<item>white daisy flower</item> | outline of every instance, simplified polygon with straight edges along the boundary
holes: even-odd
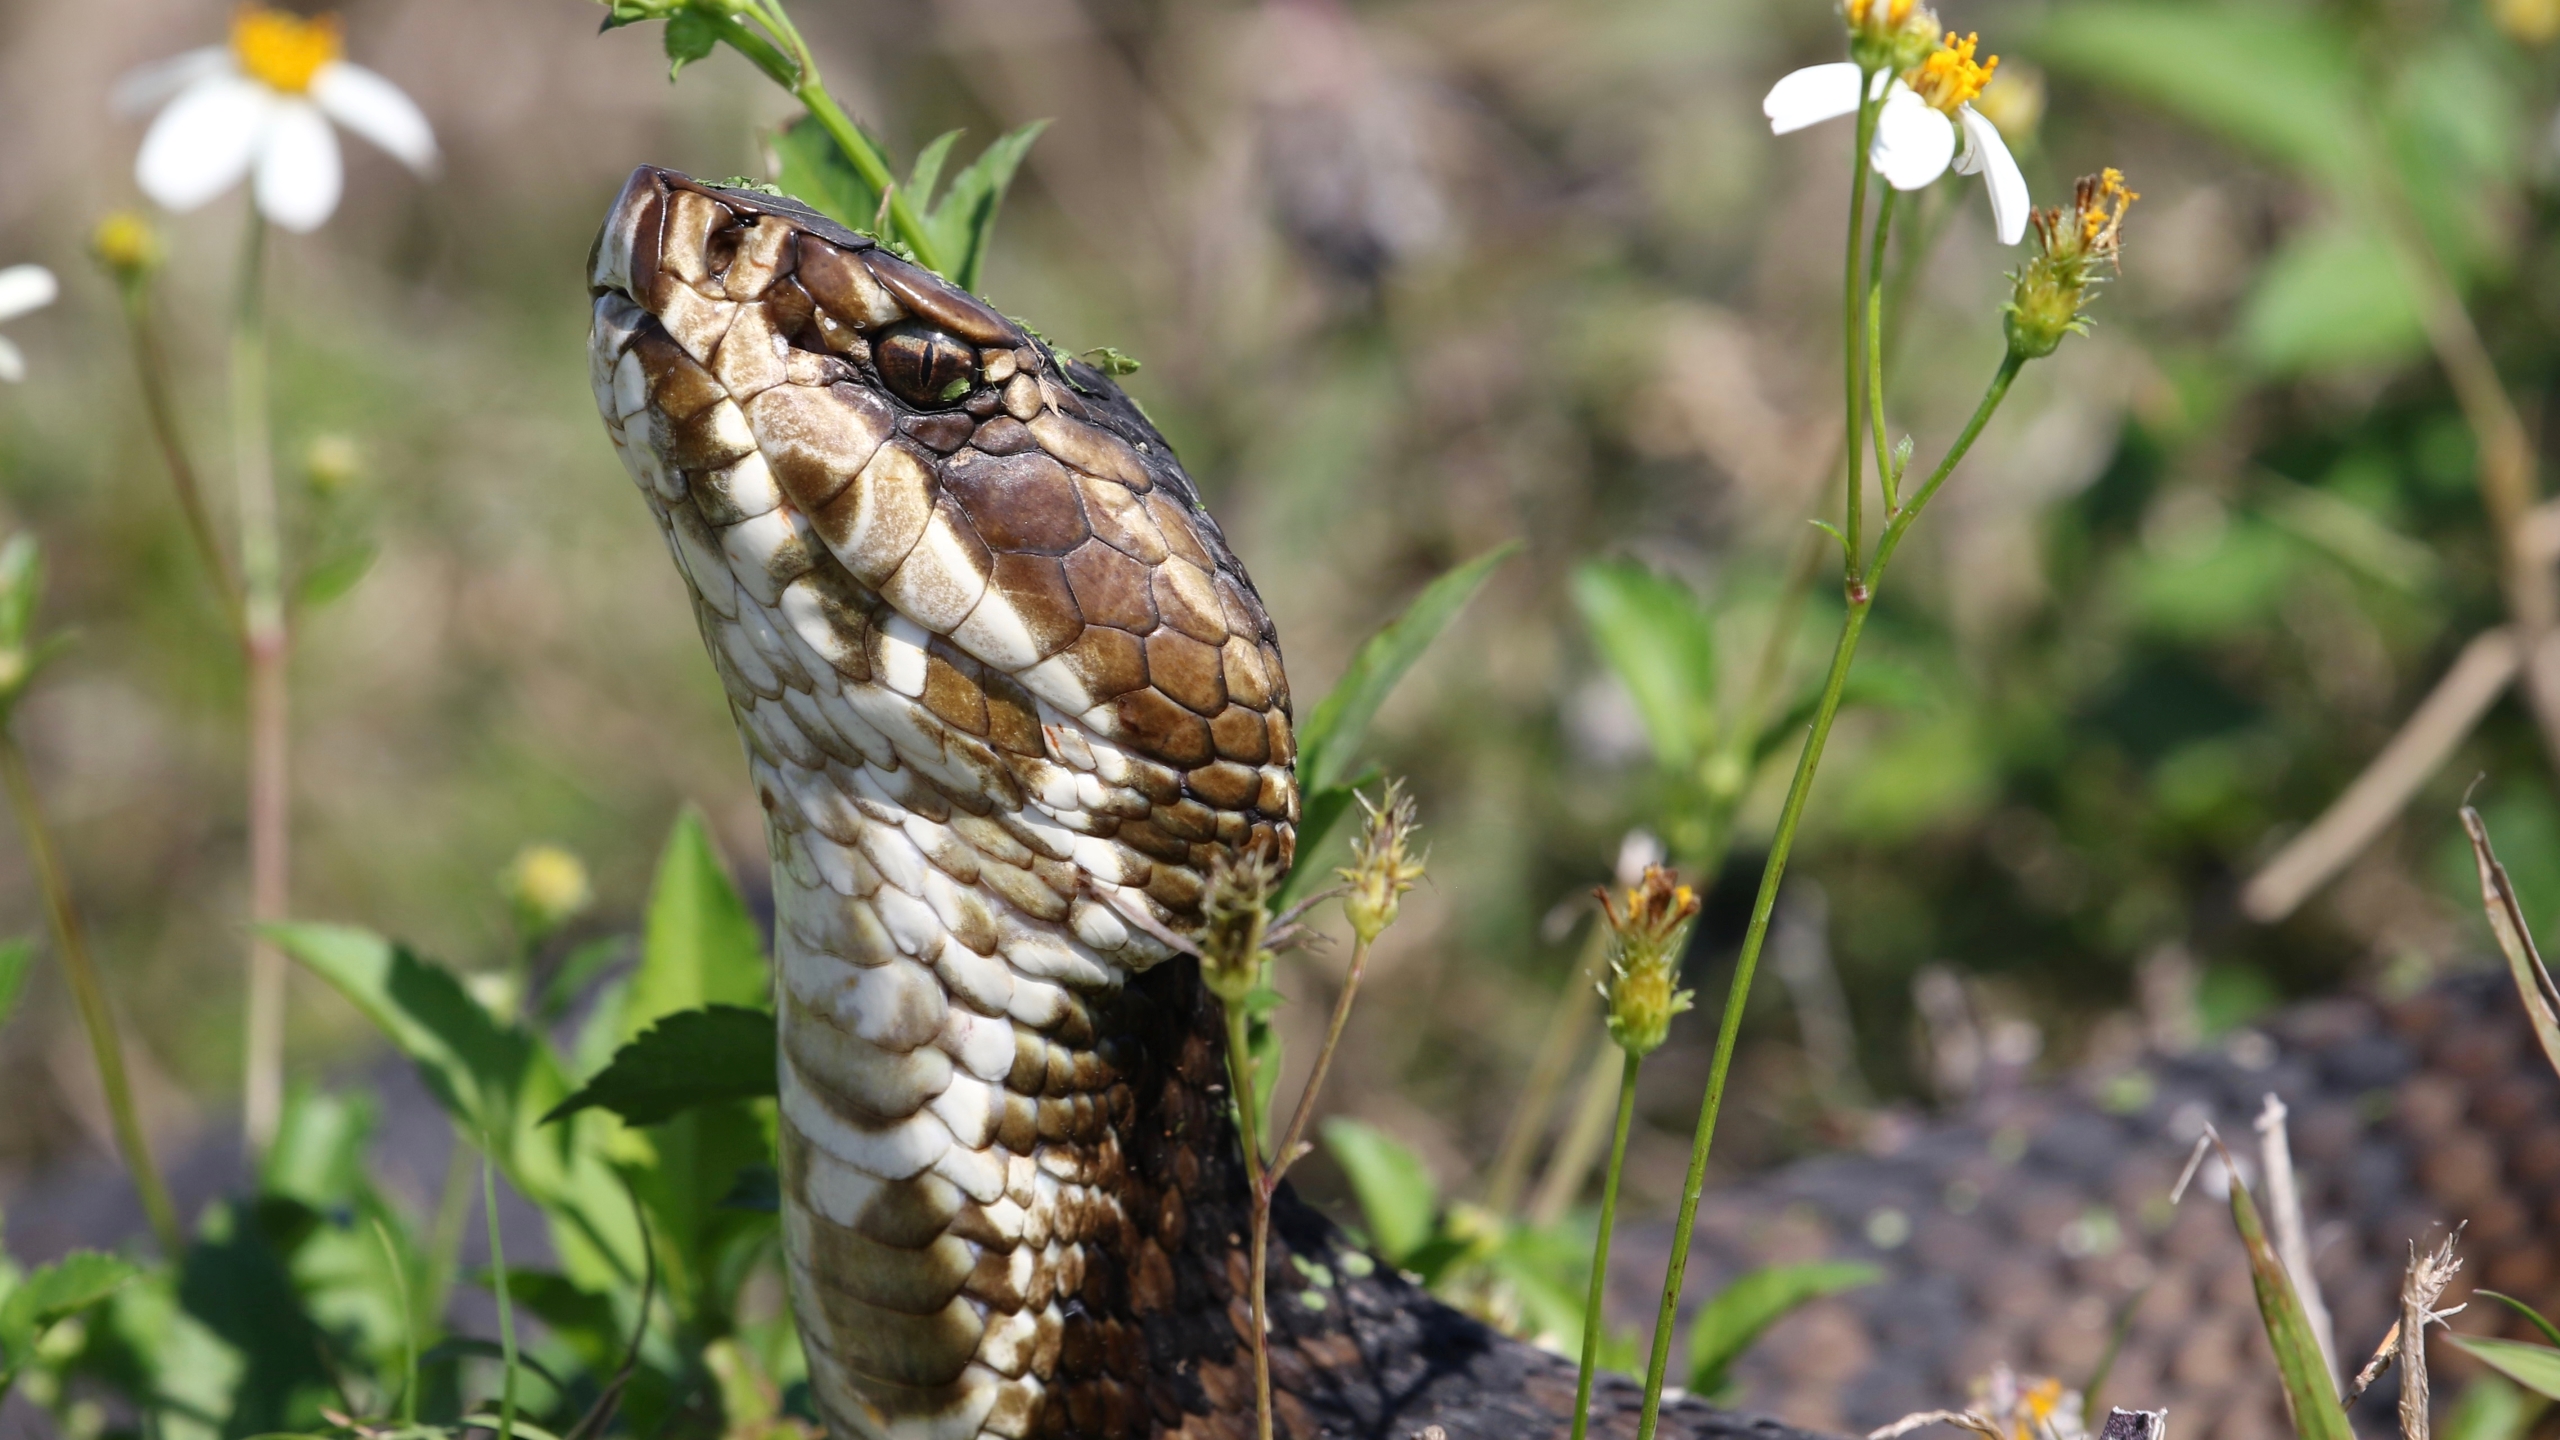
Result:
[[[5,322],[49,305],[59,293],[56,277],[45,267],[31,263],[0,268],[0,322]],[[22,352],[4,337],[0,337],[0,381],[17,382],[25,377],[25,364]]]
[[[171,211],[194,210],[253,174],[254,199],[262,215],[291,231],[309,232],[331,217],[343,192],[343,166],[331,121],[358,133],[423,175],[436,163],[437,150],[430,125],[415,103],[383,76],[342,59],[340,26],[335,16],[309,18],[251,3],[236,11],[228,44],[194,50],[130,73],[116,88],[115,104],[129,114],[168,101],[147,133],[135,169],[142,191]]]
[[[1950,32],[1940,47],[1901,77],[1879,69],[1869,77],[1869,95],[1882,100],[1869,157],[1879,173],[1898,190],[1916,190],[1934,182],[1951,167],[1959,174],[1985,174],[1997,232],[2003,244],[2016,244],[2025,232],[2031,205],[2024,178],[1995,126],[1969,103],[1997,69],[1997,56],[1984,65],[1974,62],[1978,36],[1956,37]],[[1784,134],[1858,111],[1861,67],[1850,61],[1798,69],[1779,80],[1763,101],[1774,134]]]

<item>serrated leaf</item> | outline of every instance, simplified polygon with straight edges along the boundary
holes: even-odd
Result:
[[[20,1363],[28,1350],[48,1327],[106,1300],[141,1273],[140,1267],[118,1256],[92,1251],[77,1251],[36,1269],[0,1299],[0,1366]]]
[[[1049,123],[1046,119],[1028,123],[991,142],[972,163],[951,178],[949,189],[925,220],[937,251],[952,266],[951,280],[965,291],[978,289],[1000,209],[1027,151]]]
[[[1573,601],[1608,665],[1636,705],[1660,766],[1686,772],[1705,755],[1715,741],[1715,646],[1712,617],[1688,586],[1632,560],[1585,562],[1570,579]]]
[[[453,973],[368,930],[340,925],[297,923],[269,927],[268,934],[286,953],[338,990],[413,1062],[441,1103],[475,1133],[504,1136],[512,1132],[514,1102],[535,1053],[532,1041],[520,1031],[499,1024]]]
[[[5,1026],[23,992],[24,983],[31,971],[35,951],[32,941],[21,939],[0,943],[0,1026]]]
[[[774,133],[769,142],[776,184],[787,194],[859,233],[871,233],[883,197],[856,170],[824,128],[813,117],[802,115]]]
[[[668,1014],[620,1049],[600,1074],[541,1117],[546,1124],[588,1108],[608,1109],[633,1126],[652,1126],[700,1106],[773,1096],[776,1091],[777,1040],[774,1014],[734,1005],[716,1005]]]
[[[1772,1324],[1809,1301],[1872,1284],[1884,1278],[1880,1267],[1859,1262],[1817,1262],[1761,1268],[1739,1276],[1708,1301],[1691,1325],[1689,1344],[1689,1390],[1710,1397],[1720,1394],[1728,1384],[1730,1368]]]
[[[686,65],[706,58],[717,45],[718,29],[708,17],[690,8],[676,12],[668,17],[663,37],[665,53],[669,61],[669,77],[672,82]]]
[[[2560,1399],[2560,1349],[2530,1343],[2455,1334],[2444,1337],[2457,1347],[2523,1386],[2549,1398]]]
[[[1435,1185],[1422,1161],[1412,1150],[1365,1123],[1339,1116],[1326,1119],[1321,1126],[1324,1143],[1352,1186],[1370,1234],[1381,1256],[1402,1267],[1433,1238],[1439,1201]]]
[[[1503,543],[1431,581],[1398,618],[1370,637],[1354,657],[1343,676],[1299,727],[1299,776],[1304,790],[1318,793],[1343,783],[1371,721],[1396,684],[1486,581],[1495,567],[1520,548],[1517,541]]]
[[[663,1015],[710,1006],[761,1007],[769,1002],[769,983],[762,936],[716,852],[701,812],[689,806],[678,818],[663,849],[650,894],[639,962],[625,1003],[621,1031],[626,1040]]]

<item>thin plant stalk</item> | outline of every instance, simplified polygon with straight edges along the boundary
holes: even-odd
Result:
[[[166,349],[153,314],[148,279],[137,276],[118,285],[135,363],[137,386],[145,416],[170,478],[191,541],[215,591],[225,624],[237,641],[243,638],[240,587],[216,535],[204,500],[202,483],[178,423]]]
[[[1598,1345],[1603,1326],[1603,1306],[1608,1262],[1621,1177],[1631,1126],[1640,1056],[1630,1051],[1624,1058],[1609,1157],[1604,1174],[1602,1198],[1584,1315],[1571,1440],[1583,1440],[1588,1433],[1590,1396],[1596,1371]]]
[[[1356,940],[1345,978],[1330,1016],[1327,1032],[1281,1142],[1265,1172],[1260,1186],[1266,1197],[1275,1193],[1287,1170],[1306,1150],[1304,1135],[1354,1004],[1372,947],[1371,940]]]
[[[1966,426],[1922,487],[1890,513],[1873,555],[1862,571],[1852,565],[1845,585],[1847,608],[1821,696],[1786,796],[1722,1014],[1707,1087],[1696,1127],[1653,1337],[1637,1440],[1651,1440],[1657,1427],[1674,1321],[1685,1275],[1706,1168],[1736,1046],[1744,1004],[1765,942],[1782,876],[1845,688],[1845,683],[1881,577],[1910,526],[1966,454],[2006,396],[2026,357],[2010,350]]]
[[[1845,426],[1847,467],[1845,544],[1850,570],[1855,571],[1859,561],[1863,515],[1861,461],[1859,445],[1863,380],[1859,272],[1859,254],[1863,237],[1866,188],[1871,170],[1869,157],[1881,104],[1871,96],[1872,72],[1860,70],[1860,102],[1856,117],[1852,181],[1844,273],[1844,318]]]
[[[152,1155],[131,1093],[121,1040],[68,885],[67,873],[39,803],[26,759],[13,734],[0,727],[0,775],[21,828],[75,1003],[87,1035],[117,1142],[162,1253],[173,1260],[184,1251],[184,1238],[176,1209]]]
[[[290,642],[284,592],[283,545],[270,433],[265,276],[268,239],[266,220],[252,205],[242,250],[231,358],[233,456],[241,537],[242,637],[246,673],[248,741],[247,819],[249,838],[251,937],[249,947],[243,1121],[247,1146],[259,1154],[273,1141],[281,1110],[288,968],[284,954],[267,936],[267,928],[284,920],[289,909],[290,753],[287,675]]]
[[[498,1432],[499,1440],[514,1440],[518,1355],[508,1273],[503,1252],[493,1166],[487,1158],[485,1138],[481,1171],[483,1199],[490,1250],[494,1293],[497,1303],[503,1368]]]
[[[1864,353],[1871,442],[1874,446],[1879,486],[1888,513],[1896,505],[1898,478],[1894,471],[1885,407],[1884,364],[1884,293],[1888,238],[1899,192],[1888,186],[1878,204],[1875,228],[1869,251],[1869,280],[1864,306],[1865,318]]]
[[[1245,1018],[1240,1005],[1222,1005],[1227,1033],[1227,1069],[1248,1177],[1251,1208],[1250,1297],[1257,1431],[1260,1440],[1272,1440],[1272,1407],[1268,1347],[1266,1286],[1269,1195],[1263,1185],[1264,1169],[1255,1114],[1252,1066]]]
[[[403,1385],[399,1409],[403,1428],[415,1428],[419,1372],[415,1306],[410,1290],[406,1262],[384,1221],[378,1215],[372,1218],[372,1228],[389,1267],[401,1321]]]

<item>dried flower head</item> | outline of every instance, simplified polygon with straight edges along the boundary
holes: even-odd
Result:
[[[1264,945],[1270,922],[1270,899],[1279,879],[1278,865],[1265,848],[1256,847],[1232,856],[1222,855],[1213,860],[1201,903],[1202,922],[1195,934],[1203,980],[1221,1001],[1230,1006],[1240,1004],[1257,986],[1270,954]]]
[[[1639,882],[1624,892],[1621,906],[1606,889],[1595,890],[1609,932],[1610,972],[1599,988],[1608,1008],[1607,1025],[1612,1039],[1627,1053],[1641,1058],[1662,1046],[1673,1017],[1691,1008],[1692,993],[1674,986],[1687,936],[1701,905],[1696,894],[1667,867],[1648,866]]]
[[[2025,359],[2050,355],[2066,334],[2087,332],[2083,311],[2090,289],[2120,267],[2121,221],[2139,194],[2127,187],[2120,172],[2112,168],[2078,180],[2071,205],[2040,210],[2030,218],[2040,252],[2014,275],[2015,291],[2005,316],[2010,349]]]
[[[501,875],[501,889],[515,912],[520,929],[530,942],[546,938],[586,909],[593,899],[588,869],[574,853],[554,844],[533,844],[521,850]]]
[[[1372,943],[1397,917],[1401,895],[1414,887],[1424,874],[1427,857],[1411,854],[1412,842],[1419,829],[1416,804],[1404,791],[1401,780],[1390,780],[1381,799],[1373,804],[1364,794],[1358,797],[1364,812],[1364,827],[1353,843],[1353,863],[1335,872],[1347,888],[1344,911],[1361,943]]]

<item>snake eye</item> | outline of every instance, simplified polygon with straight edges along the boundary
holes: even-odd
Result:
[[[873,360],[882,380],[895,395],[920,409],[947,406],[963,397],[977,381],[976,352],[960,339],[943,331],[907,321],[884,330],[873,341]]]

